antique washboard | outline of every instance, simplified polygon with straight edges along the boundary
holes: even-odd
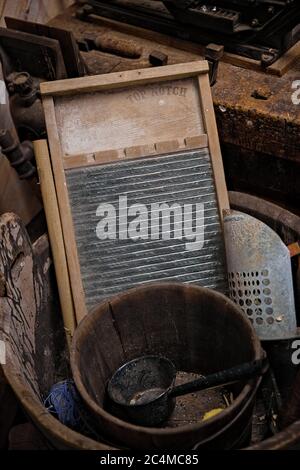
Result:
[[[197,62],[45,83],[41,84],[51,159],[77,322],[94,305],[114,294],[142,283],[165,281],[179,281],[198,284],[226,292],[227,286],[222,227],[222,210],[229,207],[208,76],[208,65],[206,61]],[[201,240],[201,219],[203,235]]]

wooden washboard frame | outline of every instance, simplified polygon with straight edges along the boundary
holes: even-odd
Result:
[[[184,145],[185,149],[208,147],[210,155],[215,184],[216,196],[221,224],[223,211],[229,209],[229,203],[216,124],[208,75],[209,69],[207,61],[200,61],[162,67],[127,71],[95,76],[41,83],[41,90],[46,122],[52,167],[56,190],[69,273],[77,323],[84,317],[87,312],[84,289],[81,277],[80,267],[65,172],[69,168],[78,168],[82,166],[99,164],[150,155],[154,153],[159,154],[179,150],[180,146]],[[146,85],[185,79],[193,79],[199,94],[200,107],[199,111],[203,126],[203,132],[198,135],[187,136],[183,144],[176,140],[173,134],[170,139],[160,141],[156,140],[152,145],[133,145],[121,150],[114,147],[110,150],[105,149],[98,152],[79,152],[71,155],[67,155],[62,143],[56,113],[56,101],[63,97],[71,97],[100,92],[109,92],[117,90],[129,90]],[[170,127],[170,134],[175,133]]]

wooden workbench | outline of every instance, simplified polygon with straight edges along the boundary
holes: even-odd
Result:
[[[259,71],[246,69],[227,63],[220,63],[217,82],[212,89],[220,137],[223,147],[223,155],[227,182],[230,189],[243,190],[278,201],[297,211],[300,207],[300,187],[298,183],[300,174],[300,105],[292,104],[292,83],[300,77],[300,59],[281,77],[275,76]],[[72,30],[77,39],[94,39],[100,36],[101,49],[83,53],[90,74],[99,74],[149,66],[149,54],[155,49],[168,54],[168,64],[198,60],[202,50],[201,46],[176,39],[161,34],[100,18],[86,21],[82,21],[74,17],[74,6],[50,21],[50,25]],[[128,50],[133,51],[138,58],[123,57]]]

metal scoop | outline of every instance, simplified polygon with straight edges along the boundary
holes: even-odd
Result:
[[[240,306],[252,323],[261,340],[274,340],[288,338],[296,336],[296,317],[290,256],[288,249],[277,234],[264,223],[253,217],[238,211],[230,211],[224,218],[224,233],[230,294],[231,299]]]
[[[109,399],[109,411],[124,420],[143,426],[157,426],[168,420],[175,406],[175,397],[198,391],[223,385],[250,378],[263,373],[265,364],[265,358],[255,361],[246,363],[202,377],[178,386],[174,386],[176,375],[176,369],[174,365],[169,359],[159,356],[144,356],[126,363],[116,371],[108,383],[107,392]]]

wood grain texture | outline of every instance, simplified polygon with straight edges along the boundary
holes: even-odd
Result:
[[[220,138],[221,142],[234,146],[228,153],[227,163],[229,179],[234,172],[236,176],[231,187],[257,194],[263,194],[267,197],[285,202],[288,197],[292,205],[296,196],[299,201],[297,182],[300,176],[299,166],[293,165],[300,161],[300,142],[299,138],[300,118],[300,107],[291,103],[292,83],[299,79],[300,69],[299,59],[281,78],[271,75],[222,62],[219,65],[218,79],[212,90]],[[54,26],[72,29],[77,39],[83,39],[88,34],[94,41],[99,35],[116,40],[120,45],[124,41],[130,41],[133,46],[142,48],[143,52],[140,59],[132,60],[111,54],[95,51],[83,54],[91,74],[107,73],[149,66],[148,56],[154,48],[162,51],[169,56],[169,63],[181,63],[196,60],[203,57],[201,45],[163,35],[141,28],[139,32],[129,25],[95,17],[88,23],[77,19],[72,16],[75,9],[71,8],[50,22]],[[254,91],[261,86],[268,86],[271,96],[266,100],[257,99],[252,96]],[[262,160],[265,160],[263,174],[258,175]],[[283,163],[279,159],[289,160]],[[241,170],[244,177],[240,178]]]
[[[220,146],[212,98],[208,75],[199,76],[199,86],[201,93],[201,100],[202,112],[205,128],[207,133],[212,165],[219,208],[221,220],[223,220],[223,211],[230,208],[228,195],[226,185],[224,171]]]
[[[281,77],[282,76],[289,70],[290,70],[295,63],[299,60],[300,48],[300,41],[296,43],[287,51],[280,58],[267,68],[267,72],[270,74],[276,75]]]
[[[152,354],[166,356],[174,362],[177,371],[183,371],[208,374],[261,356],[261,346],[248,321],[240,312],[239,307],[218,293],[193,285],[187,285],[176,283],[151,283],[122,293],[99,305],[85,318],[75,333],[71,353],[71,366],[76,385],[84,401],[92,411],[105,434],[133,449],[189,449],[198,441],[203,447],[230,448],[231,439],[237,440],[251,414],[255,390],[260,379],[256,379],[247,384],[241,382],[235,392],[235,399],[231,407],[225,409],[218,419],[171,428],[164,426],[160,428],[143,427],[122,421],[106,411],[104,401],[107,382],[117,368],[133,358]],[[233,421],[241,411],[238,419]]]
[[[15,31],[11,29],[4,28],[0,28],[0,45],[9,56],[13,64],[14,70],[24,70],[34,76],[42,77],[47,80],[62,79],[67,77],[66,70],[61,49],[59,42],[55,39],[35,35],[20,31]],[[31,60],[33,56],[36,60]]]
[[[142,28],[142,25],[134,25],[122,20],[118,21],[108,17],[101,17],[93,14],[91,19],[87,21],[93,22],[99,26],[112,30],[116,33],[120,33],[131,35],[142,41],[150,40],[155,43],[191,53],[204,57],[206,45],[183,39],[185,33],[182,31],[181,37],[172,36],[149,29]],[[232,65],[259,72],[273,75],[282,76],[293,66],[299,55],[300,40],[286,53],[273,64],[265,69],[262,68],[261,61],[240,55],[231,53],[226,51],[222,58],[222,62]],[[172,18],[169,12],[161,4],[157,9],[162,9],[169,18]],[[156,6],[152,0],[152,13]],[[132,7],[132,2],[128,2],[128,8]]]
[[[195,136],[158,142],[146,145],[141,145],[118,149],[98,151],[93,153],[68,156],[63,156],[63,161],[64,169],[69,169],[108,163],[119,162],[123,160],[144,157],[154,155],[162,155],[174,152],[182,151],[186,150],[199,149],[208,147],[208,139],[206,134]]]
[[[34,148],[41,189],[46,215],[49,235],[55,267],[58,287],[66,335],[69,347],[75,329],[76,323],[72,296],[68,270],[62,231],[61,222],[55,188],[51,166],[50,157],[46,140],[34,141]]]
[[[56,299],[57,295],[56,286],[51,263],[48,239],[46,235],[41,236],[32,246],[25,228],[20,219],[13,214],[5,214],[0,217],[0,271],[5,273],[7,291],[4,297],[0,297],[0,340],[5,342],[6,348],[6,364],[0,366],[0,383],[2,379],[2,372],[7,382],[14,392],[19,402],[36,426],[51,443],[50,448],[67,449],[73,449],[80,448],[84,449],[111,450],[109,445],[93,440],[78,433],[63,425],[47,411],[43,405],[43,397],[47,396],[51,386],[56,383],[68,361],[64,345],[64,337],[59,309]],[[1,409],[0,424],[5,417]],[[0,389],[0,398],[4,401],[4,395]],[[66,369],[63,376],[69,376]]]
[[[27,33],[50,38],[55,39],[59,41],[68,77],[76,77],[84,75],[85,69],[75,38],[72,31],[48,26],[43,24],[15,18],[5,17],[5,20],[7,27],[15,30],[22,31]]]
[[[0,271],[5,277],[5,295],[0,298],[0,338],[5,344],[5,364],[14,358],[14,362],[22,365],[20,372],[26,382],[28,389],[38,397],[40,397],[35,365],[35,355],[36,351],[34,333],[37,311],[41,308],[43,299],[41,295],[42,281],[38,265],[34,263],[32,248],[28,235],[20,219],[14,214],[6,213],[0,217]],[[26,356],[27,360],[23,361]]]
[[[151,146],[155,143],[177,139],[183,139],[203,134],[203,127],[199,94],[196,79],[187,78],[158,83],[151,83],[118,90],[112,90],[102,91],[101,85],[97,92],[55,97],[55,111],[58,131],[63,153],[66,160],[70,156],[83,153],[84,154],[140,146]],[[89,81],[87,76],[86,87]],[[83,79],[77,79],[78,83]]]
[[[57,129],[53,99],[50,97],[44,97],[43,102],[44,110],[47,117],[46,121],[46,125],[51,155],[51,159],[53,168],[56,191],[58,195],[58,202],[63,231],[63,235],[67,257],[73,297],[76,315],[76,319],[78,323],[86,315],[86,308],[84,298],[84,293],[81,280],[80,269],[73,226],[73,222],[69,204],[68,194],[66,188],[66,184],[61,149]]]
[[[43,95],[49,95],[53,96],[70,94],[87,93],[97,91],[124,87],[127,86],[140,85],[151,82],[153,83],[176,79],[181,79],[198,75],[203,73],[207,73],[209,69],[207,61],[196,61],[194,62],[160,67],[126,71],[95,76],[83,77],[79,79],[58,80],[54,82],[47,82],[41,83],[41,91]]]
[[[10,16],[26,20],[35,21],[42,23],[46,23],[52,18],[59,14],[75,2],[72,0],[24,0],[0,0],[0,25],[4,26],[4,16]]]

